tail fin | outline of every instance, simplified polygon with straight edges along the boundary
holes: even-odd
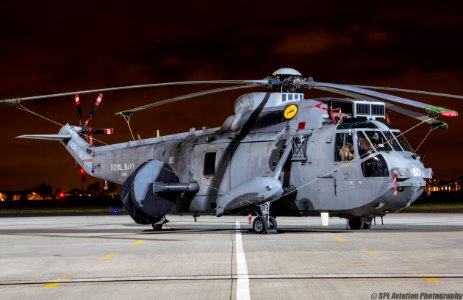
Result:
[[[47,134],[25,135],[18,136],[17,138],[29,139],[48,140],[53,140],[60,141],[66,149],[73,157],[76,161],[87,173],[91,174],[93,169],[93,155],[92,157],[93,148],[90,144],[81,137],[79,133],[82,128],[74,126],[68,125],[64,125],[60,130],[58,134]]]

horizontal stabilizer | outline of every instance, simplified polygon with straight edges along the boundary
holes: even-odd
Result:
[[[69,134],[35,134],[33,135],[23,135],[17,136],[17,138],[28,139],[48,140],[55,140],[59,141],[62,140],[66,140],[71,139],[71,135]]]

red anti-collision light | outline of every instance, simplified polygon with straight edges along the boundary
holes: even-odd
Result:
[[[441,112],[442,117],[443,116],[452,117],[457,117],[458,115],[458,113],[454,111],[443,111],[445,112]]]

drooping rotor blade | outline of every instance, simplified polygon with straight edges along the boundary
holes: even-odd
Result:
[[[444,93],[436,92],[432,92],[420,90],[408,89],[399,88],[387,87],[374,86],[362,85],[349,85],[351,86],[360,88],[364,88],[376,90],[380,90],[393,91],[409,93],[420,94],[435,96],[459,99],[463,99],[463,95],[459,95]]]
[[[454,117],[459,116],[457,112],[452,110],[441,107],[434,106],[424,103],[413,100],[392,95],[361,88],[346,85],[329,83],[321,82],[307,81],[303,81],[302,86],[307,86],[305,87],[334,92],[334,93],[346,95],[345,91],[346,92],[351,92],[362,95],[365,95],[391,102],[399,103],[420,108],[424,109],[427,113],[433,116],[449,116]]]
[[[104,94],[100,93],[97,98],[91,111],[87,119],[84,124],[84,128],[85,127],[89,124],[90,120],[94,117],[94,115],[96,112],[102,100]]]
[[[443,129],[447,129],[448,128],[448,124],[444,122],[424,115],[417,112],[413,111],[391,104],[387,103],[389,104],[386,104],[386,108],[397,112],[410,117],[414,118],[418,120],[423,121],[433,126],[434,127],[438,127]]]
[[[137,89],[160,87],[169,86],[194,85],[207,84],[241,84],[253,86],[267,86],[270,82],[267,80],[209,80],[205,81],[194,81],[172,82],[149,84],[135,85],[115,87],[96,89],[85,90],[70,92],[52,94],[35,96],[25,97],[12,98],[8,99],[1,99],[0,104],[19,105],[22,101],[35,100],[73,95],[78,94],[86,94],[98,92],[104,92]]]
[[[115,113],[117,115],[130,115],[138,111],[144,110],[156,107],[175,102],[205,95],[217,93],[228,91],[255,87],[250,85],[239,85],[241,86],[236,86],[221,88],[207,90],[189,94],[179,96],[152,103],[134,108]]]
[[[59,140],[57,141],[63,140],[67,140],[71,139],[71,135],[69,134],[32,134],[30,135],[21,135],[16,137],[16,138],[27,139],[47,140]]]
[[[78,93],[77,95],[76,93],[75,97],[75,101],[77,112],[77,113],[79,120],[79,125],[82,126],[82,112],[80,100]]]

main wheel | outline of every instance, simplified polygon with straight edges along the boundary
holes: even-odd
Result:
[[[370,229],[372,224],[372,218],[364,218],[363,221],[364,221],[364,225],[363,225],[362,229]]]
[[[271,216],[269,218],[269,229],[271,230],[275,230],[276,232],[277,228],[277,222],[275,218]]]
[[[261,216],[259,216],[255,218],[253,224],[253,229],[255,233],[262,234],[267,232],[268,228],[268,224],[266,218]]]
[[[363,228],[364,226],[364,222],[362,218],[358,217],[354,217],[354,218],[349,219],[349,225],[350,229],[354,230],[358,230]]]
[[[152,223],[152,226],[155,231],[161,231],[163,226],[163,224],[160,224]]]

